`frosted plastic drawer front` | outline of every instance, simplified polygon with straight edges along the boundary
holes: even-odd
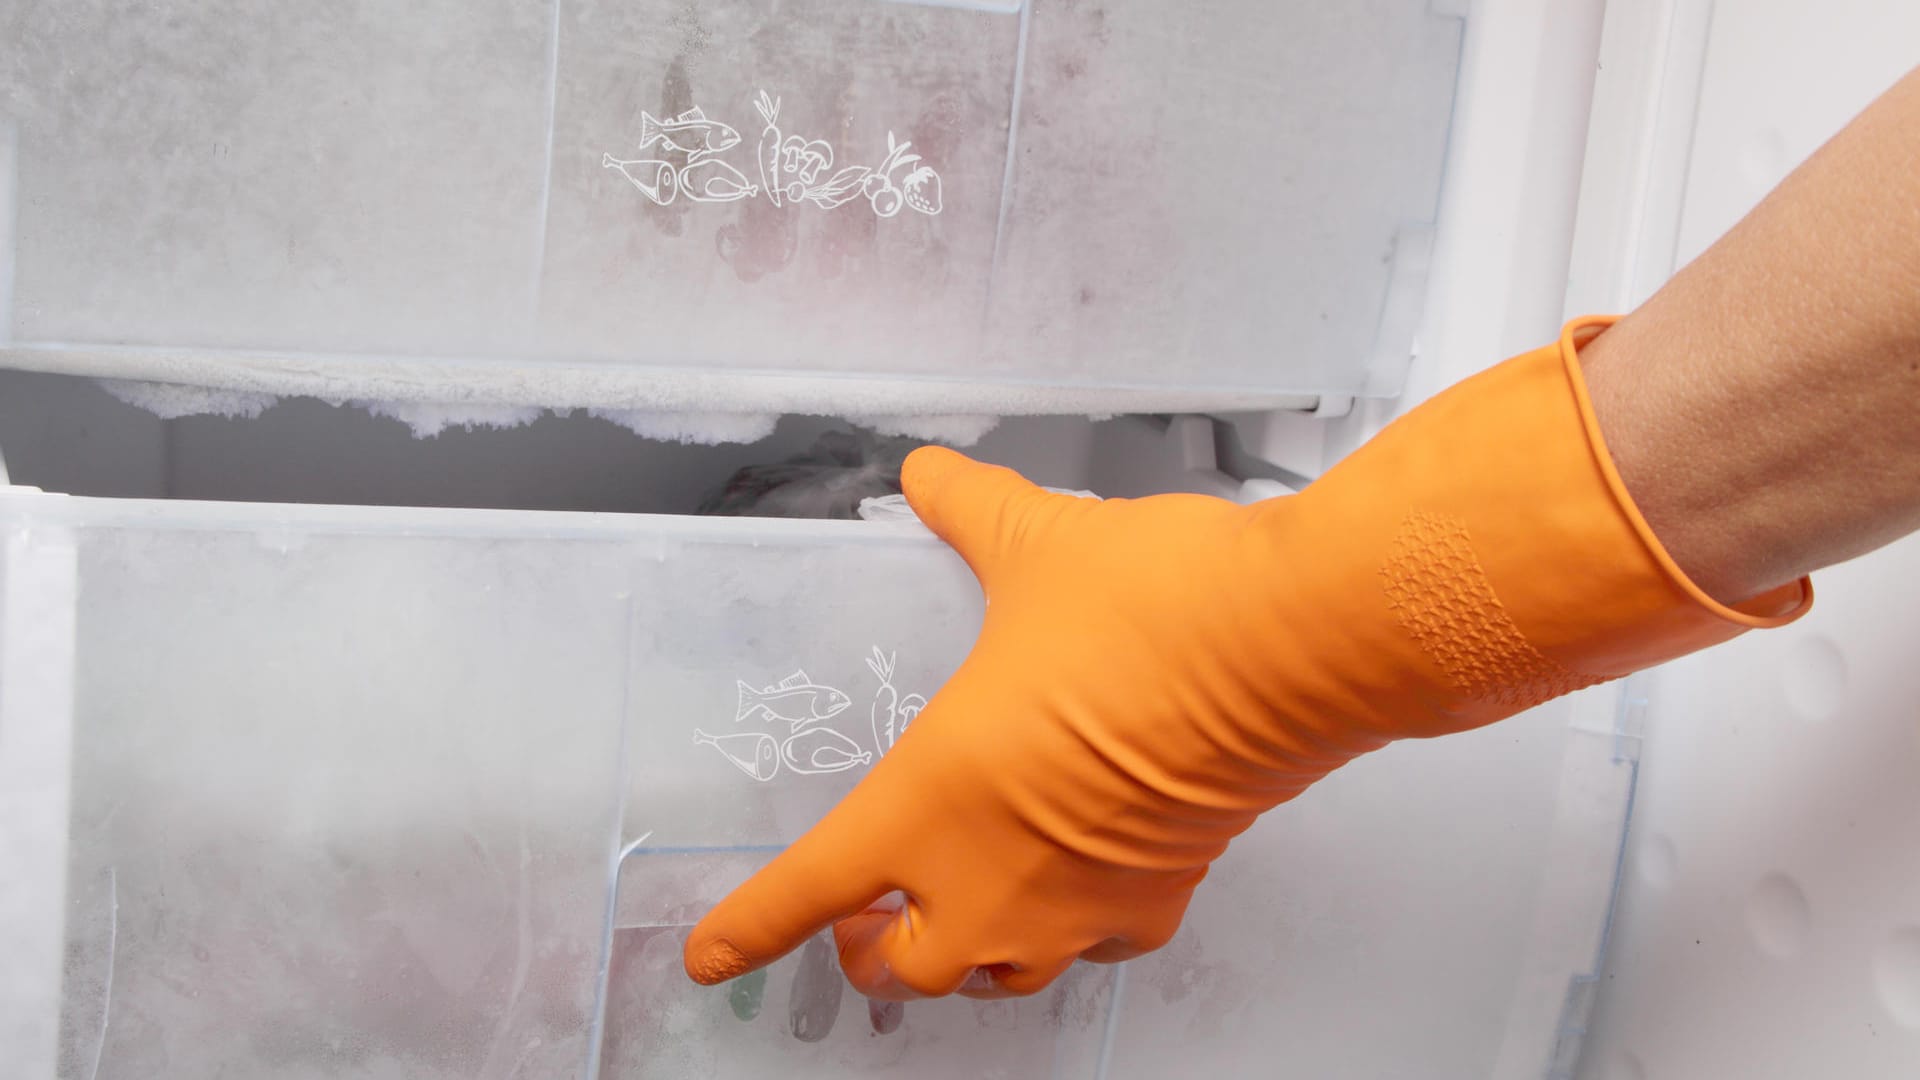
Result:
[[[2,360],[17,366],[325,397],[684,409],[1040,412],[1122,406],[1247,406],[1295,393],[1395,391],[1418,313],[1458,58],[1460,23],[1417,0],[1186,5],[1062,0],[565,0],[352,6],[75,0],[55,5],[0,0],[14,43],[0,58],[0,259]]]
[[[1633,770],[1610,731],[1568,705],[1462,738],[1396,746],[1354,764],[1256,827],[1215,867],[1173,945],[1128,966],[1079,966],[1043,994],[1017,1002],[932,1001],[879,1010],[845,987],[825,938],[778,962],[762,979],[703,989],[680,973],[679,947],[697,916],[813,823],[899,737],[964,656],[983,614],[978,590],[960,559],[916,525],[97,500],[0,494],[0,941],[21,943],[0,985],[0,1061],[39,1062],[21,1075],[90,1078],[768,1077],[1093,1077],[1264,1076],[1283,1057],[1313,1076],[1535,1076],[1578,1011],[1599,939]]]
[[[642,1078],[793,1076],[826,1080],[855,1074],[969,1080],[979,1077],[1089,1078],[1102,1075],[1102,1047],[1111,1038],[1118,969],[1081,963],[1034,997],[994,1002],[954,998],[906,1003],[870,1003],[846,986],[829,931],[758,975],[749,976],[717,991],[695,987],[684,976],[679,962],[688,931],[699,915],[772,856],[775,849],[652,845],[636,846],[623,862],[607,990],[608,1020],[602,1076]]]
[[[302,529],[276,535],[270,523],[219,523],[203,518],[156,530],[134,521],[78,531],[79,604],[62,1076],[111,1077],[449,1077],[578,1075],[592,1046],[610,861],[618,845],[621,730],[628,705],[628,552],[595,540],[462,539]]]

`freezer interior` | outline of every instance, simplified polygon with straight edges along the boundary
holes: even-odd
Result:
[[[1116,1077],[1317,1075],[1634,1080],[1670,1075],[1905,1077],[1920,1048],[1920,877],[1898,858],[1917,805],[1910,540],[1825,574],[1808,620],[1463,736],[1393,746],[1339,771],[1235,841],[1167,949],[1114,968],[1082,965],[1034,999],[874,1006],[843,985],[824,937],[735,985],[699,989],[677,967],[691,921],[831,806],[966,655],[981,603],[963,564],[915,523],[697,516],[742,475],[847,439],[948,441],[1063,490],[1284,498],[1426,394],[1551,336],[1567,315],[1631,308],[1919,57],[1913,10],[1884,4],[1386,1],[1172,6],[1078,0],[721,0],[320,6],[0,1],[0,877],[0,1058],[22,1077]]]

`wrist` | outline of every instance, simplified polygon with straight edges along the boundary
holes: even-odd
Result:
[[[1394,737],[1430,735],[1479,726],[1567,692],[1723,641],[1749,628],[1780,625],[1806,609],[1811,591],[1803,580],[1733,607],[1716,601],[1681,569],[1643,518],[1610,458],[1583,381],[1578,351],[1612,322],[1606,318],[1571,322],[1556,343],[1506,361],[1438,396],[1400,419],[1307,489],[1276,534],[1308,538],[1287,558],[1303,572],[1304,607],[1340,631],[1324,662],[1349,683],[1300,706],[1348,708],[1357,725]]]

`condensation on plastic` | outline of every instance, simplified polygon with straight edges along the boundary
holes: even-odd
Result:
[[[17,10],[0,64],[0,127],[13,132],[0,202],[10,213],[11,309],[0,306],[0,364],[239,393],[414,404],[461,416],[485,405],[752,414],[799,412],[893,417],[1254,408],[1292,394],[1395,392],[1419,314],[1459,57],[1461,22],[1422,0],[1351,0],[1337,4],[1084,2],[962,3],[859,0],[641,0],[620,4],[431,0],[364,13],[332,5],[70,0]],[[140,389],[171,409],[184,399]]]

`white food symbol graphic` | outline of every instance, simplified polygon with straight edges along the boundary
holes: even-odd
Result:
[[[869,764],[889,750],[928,703],[920,694],[901,695],[895,685],[896,655],[874,646],[864,662],[880,682],[872,702],[869,715],[874,741],[872,750],[827,723],[847,710],[851,700],[844,692],[813,680],[800,668],[771,686],[758,689],[744,680],[736,680],[735,724],[754,722],[785,729],[781,736],[755,729],[715,735],[696,729],[693,734],[694,745],[711,746],[733,766],[762,784],[775,778],[784,763],[788,772],[805,775],[834,773]]]
[[[762,184],[773,205],[809,201],[824,209],[832,209],[860,195],[871,170],[864,166],[851,166],[841,169],[822,184],[818,178],[834,161],[834,149],[823,140],[810,140],[798,135],[783,135],[778,123],[781,101],[761,91],[754,105],[765,122],[756,156]]]
[[[831,172],[836,158],[833,146],[825,141],[783,131],[779,122],[782,100],[761,90],[753,103],[764,124],[755,152],[758,185],[744,173],[718,156],[742,143],[739,131],[694,107],[669,120],[659,120],[643,110],[639,148],[660,156],[624,159],[603,153],[603,167],[618,169],[649,201],[668,206],[681,194],[696,202],[729,202],[764,194],[775,207],[809,203],[827,211],[864,197],[878,217],[892,218],[905,207],[932,217],[943,210],[942,184],[938,172],[889,130],[887,154],[877,168],[856,164]]]
[[[802,774],[832,773],[871,762],[873,757],[850,738],[831,728],[814,727],[790,736],[780,747],[780,756],[791,771]]]
[[[616,168],[638,189],[652,201],[662,206],[671,204],[677,196],[679,187],[677,170],[671,162],[652,159],[616,159],[611,153],[603,154],[603,167]]]
[[[708,745],[714,747],[730,762],[753,779],[763,782],[770,781],[777,772],[779,765],[779,752],[776,739],[772,735],[762,732],[749,732],[712,736],[696,729],[694,736],[694,745]]]
[[[731,165],[718,159],[703,158],[691,162],[680,170],[679,185],[689,198],[701,202],[728,202],[753,196],[757,189],[747,178]]]
[[[660,205],[670,205],[682,191],[691,200],[699,202],[728,202],[753,196],[758,189],[742,172],[716,156],[740,143],[742,137],[731,126],[707,118],[697,106],[668,121],[660,121],[643,110],[639,148],[661,154],[685,155],[683,165],[666,158],[620,159],[609,153],[603,155],[603,167],[618,169],[641,193]]]
[[[668,121],[657,120],[643,109],[639,147],[644,150],[661,143],[688,155],[695,155],[724,152],[741,142],[740,133],[726,124],[709,120],[697,106]]]
[[[787,721],[793,731],[833,718],[850,705],[850,697],[834,688],[814,683],[803,670],[797,670],[771,687],[757,690],[743,680],[737,680],[738,704],[734,722],[740,723],[756,716]]]
[[[888,132],[889,152],[879,168],[866,178],[863,188],[876,214],[883,218],[894,217],[904,205],[928,215],[937,215],[943,207],[940,178],[932,168],[924,165],[911,171],[897,185],[893,177],[893,172],[922,160],[920,155],[907,153],[911,142],[896,142],[894,133]]]
[[[876,750],[883,754],[892,747],[910,723],[924,708],[927,703],[925,698],[915,693],[901,697],[891,681],[897,664],[895,654],[887,654],[874,645],[871,656],[865,662],[881,683],[871,707],[870,716]]]

